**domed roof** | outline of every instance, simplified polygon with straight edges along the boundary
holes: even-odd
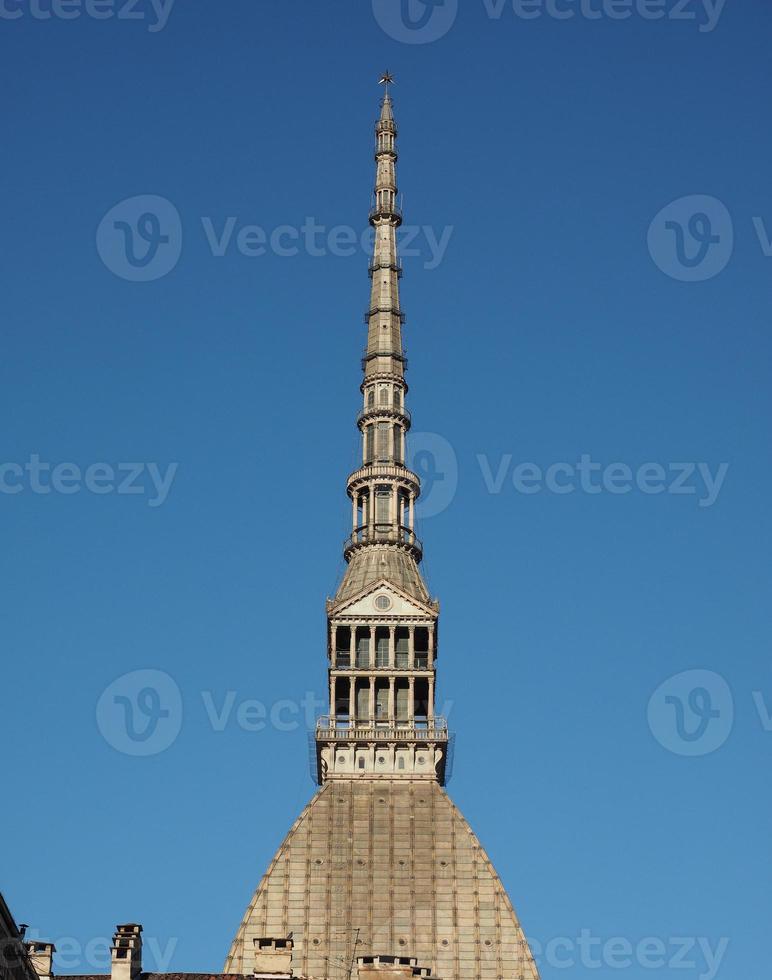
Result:
[[[253,947],[255,938],[293,936],[293,971],[298,975],[335,980],[346,980],[356,956],[386,954],[415,957],[444,980],[538,980],[538,974],[524,935],[508,897],[490,861],[463,817],[436,781],[367,779],[327,782],[305,808],[278,851],[249,905],[225,964],[224,972],[247,974],[253,971]]]

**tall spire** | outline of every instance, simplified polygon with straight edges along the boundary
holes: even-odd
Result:
[[[363,359],[362,403],[357,420],[362,442],[361,465],[348,477],[347,490],[352,509],[352,531],[343,544],[348,568],[334,599],[328,602],[330,709],[317,728],[316,755],[319,780],[366,775],[421,777],[445,780],[447,733],[444,720],[434,715],[435,669],[438,604],[430,598],[418,566],[424,552],[415,532],[415,505],[420,493],[420,478],[405,466],[405,444],[412,417],[406,406],[406,359],[402,341],[403,315],[398,284],[402,274],[397,247],[397,230],[402,221],[396,180],[397,130],[389,88],[394,78],[387,72],[380,81],[387,87],[375,127],[375,186],[369,219],[374,231],[370,301],[365,317],[368,336]],[[347,753],[336,751],[339,738],[348,740]],[[383,755],[375,749],[382,743]]]

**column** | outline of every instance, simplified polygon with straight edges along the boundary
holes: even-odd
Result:
[[[373,720],[375,716],[375,677],[370,675],[369,682],[369,723],[371,726],[374,724]]]
[[[430,723],[433,721],[434,713],[434,675],[432,674],[428,680],[428,696],[427,715],[427,719]]]
[[[394,727],[395,723],[395,677],[391,676],[389,680],[388,709],[389,724]]]
[[[350,668],[354,668],[356,665],[356,627],[351,625],[350,630]]]
[[[358,525],[358,491],[354,491],[352,494],[352,530],[353,540],[356,540],[356,529]]]
[[[410,529],[414,531],[415,527],[414,520],[415,494],[412,490],[409,497],[409,525]]]
[[[375,649],[376,627],[373,625],[370,626],[370,638],[369,661],[368,666],[372,668],[375,664]]]
[[[428,665],[431,670],[433,667],[435,656],[435,626],[433,622],[428,628]]]
[[[408,720],[411,727],[414,727],[415,719],[415,701],[414,694],[415,678],[411,675],[408,679],[409,686],[408,697]]]
[[[331,719],[334,719],[336,714],[336,702],[335,698],[336,690],[336,677],[331,675],[330,678],[330,707],[329,714]]]
[[[388,665],[390,669],[395,669],[395,638],[396,626],[389,626],[389,658]]]
[[[349,680],[349,711],[350,727],[354,727],[356,723],[355,719],[356,715],[356,703],[355,699],[356,695],[355,684],[355,678],[351,677]]]
[[[412,671],[415,667],[415,628],[412,624],[409,628],[408,661],[408,668]]]

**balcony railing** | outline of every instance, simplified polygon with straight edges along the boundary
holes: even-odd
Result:
[[[401,259],[394,264],[388,263],[371,263],[368,267],[368,273],[371,279],[375,272],[385,269],[396,272],[398,278],[402,278],[403,274],[403,268]]]
[[[394,667],[387,662],[378,662],[371,668],[369,656],[355,656],[353,663],[350,653],[338,651],[335,655],[334,669],[341,670],[410,670],[429,670],[428,654],[415,652],[413,668],[409,667],[408,654],[396,654]]]
[[[406,371],[408,367],[407,351],[403,348],[401,351],[395,351],[388,349],[381,349],[374,351],[370,351],[365,347],[361,363],[363,371],[366,370],[367,364],[370,360],[382,357],[389,357],[401,362],[403,366],[403,370]]]
[[[411,421],[411,413],[404,405],[390,400],[389,404],[378,404],[368,405],[358,413],[357,420],[358,425],[366,416],[385,415],[394,416],[404,418],[409,424]]]
[[[364,323],[368,324],[372,316],[382,313],[393,315],[399,318],[400,323],[404,325],[406,321],[406,315],[402,310],[397,307],[385,306],[378,306],[374,307],[368,307],[364,313]]]
[[[347,554],[360,546],[373,543],[404,545],[411,549],[419,561],[423,554],[423,546],[413,530],[401,525],[395,526],[389,523],[377,523],[373,525],[363,525],[356,528],[344,541],[344,553]]]
[[[448,741],[447,720],[443,717],[407,719],[403,721],[384,719],[360,718],[352,720],[323,716],[317,720],[316,734],[317,740],[354,741]]]
[[[401,224],[403,215],[401,208],[398,204],[380,206],[375,204],[369,211],[369,220],[373,221],[379,218],[396,218],[397,224]]]

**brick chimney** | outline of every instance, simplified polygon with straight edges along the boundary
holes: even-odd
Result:
[[[41,980],[52,980],[53,974],[53,954],[55,950],[54,944],[41,941],[33,941],[25,943],[31,964],[40,979]]]
[[[292,962],[293,940],[289,938],[277,938],[265,937],[254,939],[254,978],[263,980],[289,980],[293,977]]]
[[[142,972],[142,926],[137,924],[125,924],[116,926],[116,932],[113,938],[113,945],[111,949],[111,980],[136,980]]]

